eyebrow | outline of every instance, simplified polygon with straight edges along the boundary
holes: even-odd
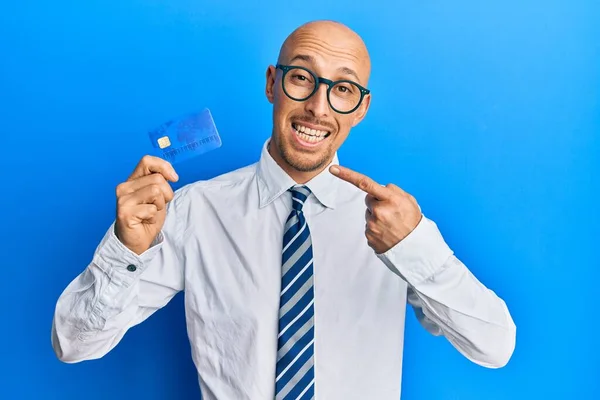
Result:
[[[290,62],[291,63],[296,60],[299,60],[314,64],[316,63],[315,58],[309,55],[302,54],[298,54],[291,59]],[[341,67],[337,69],[339,70],[338,71],[344,74],[352,75],[356,78],[359,83],[361,81],[360,80],[357,73],[352,69],[348,67]]]

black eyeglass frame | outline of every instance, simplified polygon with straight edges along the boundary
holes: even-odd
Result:
[[[370,90],[351,80],[341,80],[333,81],[329,79],[317,76],[314,72],[307,68],[301,66],[277,64],[275,68],[283,70],[282,81],[282,88],[285,94],[291,99],[297,101],[306,101],[316,93],[322,84],[328,85],[327,94],[327,100],[331,108],[338,113],[343,114],[349,114],[357,110],[361,104],[365,96],[370,93]],[[286,91],[284,83],[285,77],[288,72],[294,69],[302,69],[311,75],[316,82],[313,90],[310,94],[303,98],[297,98],[293,97]],[[360,98],[356,106],[352,109],[348,111],[340,111],[331,105],[330,96],[330,91],[337,83],[349,83],[354,85],[360,89]]]

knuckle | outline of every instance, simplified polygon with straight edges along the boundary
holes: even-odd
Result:
[[[366,228],[369,233],[371,234],[374,232],[375,226],[375,222],[374,224],[373,220],[368,220],[366,224]]]
[[[118,207],[117,212],[117,219],[121,221],[125,221],[128,219],[129,215],[129,214],[125,208],[123,207]]]
[[[160,196],[161,192],[160,186],[157,184],[153,184],[149,186],[149,192],[151,196],[156,197]]]
[[[371,208],[371,213],[374,219],[379,219],[381,215],[381,209],[379,207],[375,206]]]
[[[394,184],[393,186],[394,190],[400,193],[406,194],[404,193],[406,193],[404,189],[399,186],[398,186]]]
[[[360,178],[359,182],[358,183],[359,188],[363,189],[364,190],[369,188],[369,182],[364,178]]]
[[[161,184],[166,181],[162,174],[158,173],[157,174],[153,174],[151,175],[151,179],[154,184]]]
[[[116,194],[116,195],[119,199],[123,194],[125,191],[125,183],[121,183],[117,185],[115,190]]]
[[[117,199],[117,206],[119,209],[123,207],[126,201],[126,197],[122,196],[119,196]]]
[[[400,196],[394,196],[391,201],[394,206],[399,207],[404,203],[405,199],[404,199]]]

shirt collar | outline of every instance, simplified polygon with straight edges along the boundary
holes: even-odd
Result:
[[[259,207],[262,208],[266,206],[276,199],[297,183],[277,164],[268,151],[269,138],[264,144],[262,150],[260,159],[257,168],[257,177],[259,200]],[[305,184],[311,191],[320,203],[329,208],[335,208],[337,191],[339,179],[329,172],[329,166],[339,164],[338,156],[336,151],[330,164],[315,177]]]

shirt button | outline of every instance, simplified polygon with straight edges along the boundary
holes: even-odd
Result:
[[[127,270],[131,272],[137,271],[135,270],[137,269],[135,265],[130,264],[130,265],[127,266]]]

